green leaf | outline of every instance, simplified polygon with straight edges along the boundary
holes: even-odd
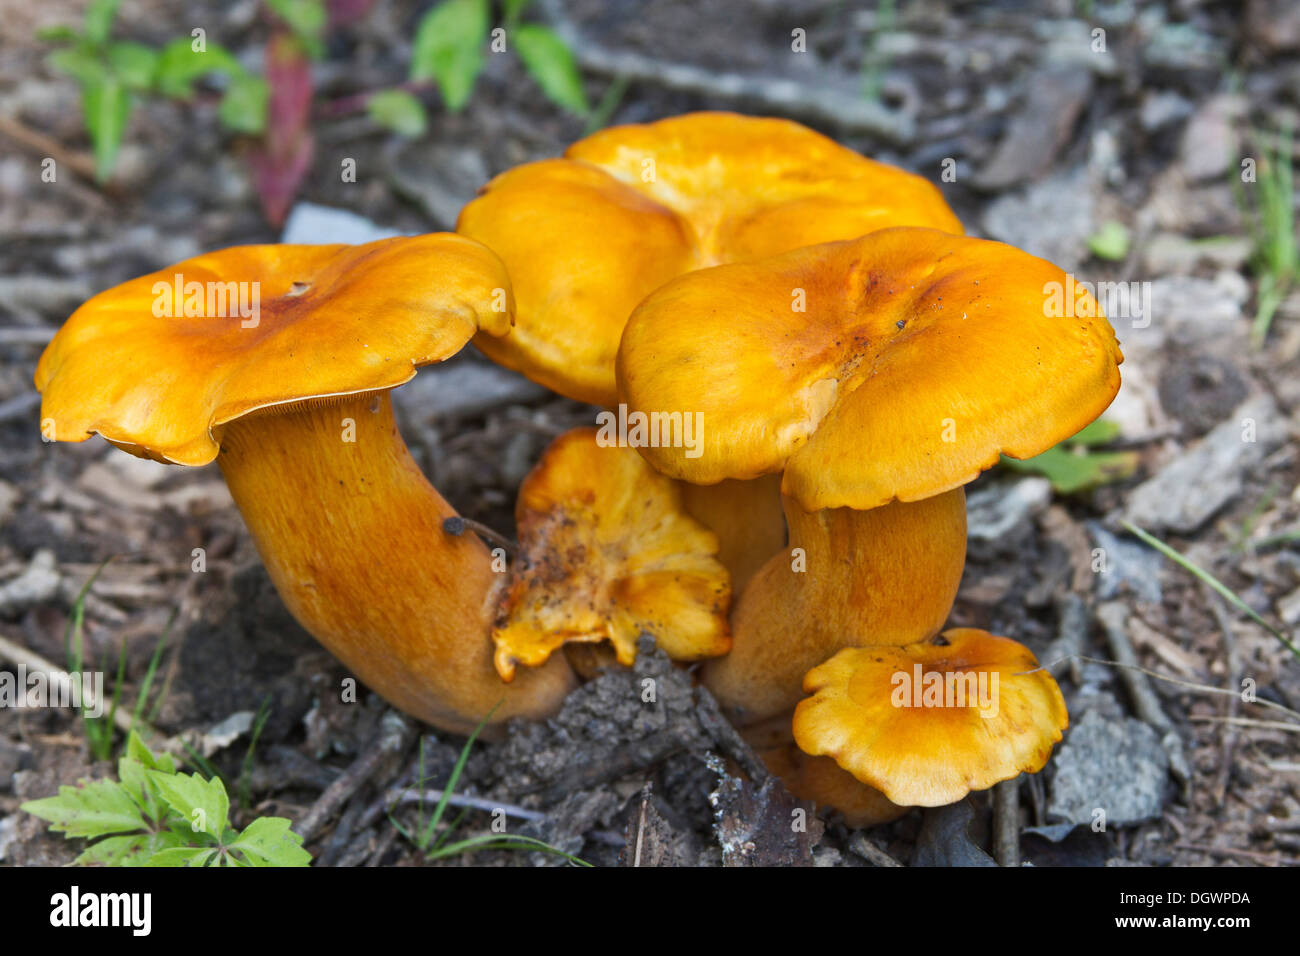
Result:
[[[1091,252],[1099,258],[1114,261],[1123,260],[1129,251],[1130,241],[1128,232],[1124,225],[1115,221],[1107,221],[1100,230],[1088,239],[1088,246]]]
[[[65,25],[58,25],[51,27],[39,29],[35,32],[36,38],[42,42],[50,43],[71,42],[79,39],[81,35],[72,27]]]
[[[111,176],[127,122],[132,108],[130,94],[117,79],[105,77],[96,81],[83,84],[82,103],[85,122],[93,144],[96,166],[96,179],[102,183]]]
[[[418,27],[413,45],[410,78],[415,81],[436,81],[448,111],[457,112],[468,102],[478,75],[483,66],[483,48],[488,33],[489,21],[487,0],[446,0],[423,17]]]
[[[78,787],[63,785],[56,796],[26,802],[20,806],[24,811],[50,822],[52,830],[65,833],[69,837],[92,837],[147,829],[147,824],[138,806],[117,782],[104,780],[86,783]]]
[[[195,833],[204,833],[219,840],[226,826],[229,807],[229,800],[224,786],[219,779],[206,780],[198,774],[168,774],[148,770],[148,777],[156,787],[160,795],[182,818],[190,830]]]
[[[424,108],[418,99],[407,91],[394,89],[374,93],[367,101],[367,110],[372,118],[385,127],[401,135],[414,138],[423,134],[427,126],[427,119]]]
[[[208,847],[176,847],[160,851],[148,859],[145,865],[152,867],[204,867],[216,852],[216,848]]]
[[[181,37],[168,43],[161,51],[155,73],[155,85],[159,93],[172,98],[184,99],[193,95],[193,82],[206,75],[215,74],[231,77],[242,75],[245,71],[232,54],[219,44],[208,44],[204,52],[194,51],[192,38]]]
[[[307,48],[312,57],[320,57],[323,52],[323,38],[328,20],[326,8],[322,0],[266,0],[266,5],[291,31]]]
[[[152,856],[163,850],[180,846],[182,841],[173,833],[164,832],[160,833],[108,837],[95,843],[76,858],[77,865],[90,865],[127,867],[147,865]]]
[[[1107,444],[1119,436],[1121,430],[1119,424],[1109,420],[1097,419],[1066,440],[1066,444],[1090,446]]]
[[[312,857],[302,846],[302,837],[290,829],[291,821],[280,817],[264,817],[253,821],[227,848],[231,851],[239,851],[247,857],[249,865],[258,866],[291,867],[308,866]]]
[[[503,11],[504,19],[507,24],[514,24],[531,3],[531,0],[504,0],[503,7]]]
[[[121,0],[92,0],[86,12],[84,22],[85,37],[94,44],[102,44],[107,41]]]
[[[108,60],[115,74],[129,90],[142,91],[150,88],[153,84],[155,72],[159,59],[159,54],[151,48],[142,44],[131,42],[113,43],[108,50]]]
[[[218,118],[224,126],[232,131],[254,135],[262,133],[266,126],[269,95],[269,86],[263,78],[252,74],[234,77],[223,96],[218,109]]]
[[[1022,461],[1003,457],[1002,462],[1006,467],[1016,472],[1039,474],[1047,477],[1056,493],[1071,494],[1123,479],[1133,474],[1138,464],[1137,452],[1086,452],[1082,446],[1073,449],[1058,445],[1039,455]]]
[[[69,76],[84,84],[97,82],[107,77],[109,73],[109,68],[97,51],[83,44],[79,44],[73,47],[53,52],[47,58],[47,64],[54,70]]]
[[[590,110],[582,80],[572,53],[559,36],[546,27],[529,24],[517,28],[513,35],[517,51],[528,72],[551,101],[574,114],[585,117]]]
[[[132,730],[128,736],[125,755],[129,758],[137,761],[148,769],[156,770],[167,773],[175,773],[176,765],[171,755],[164,752],[155,755],[147,747],[136,731]]]

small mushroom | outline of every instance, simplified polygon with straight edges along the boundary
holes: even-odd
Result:
[[[492,668],[492,599],[504,583],[486,546],[474,535],[449,535],[442,524],[456,513],[422,475],[398,432],[387,391],[413,378],[417,367],[449,358],[477,331],[499,336],[510,329],[509,282],[500,261],[480,244],[456,235],[441,234],[347,246],[243,246],[203,255],[103,292],[80,307],[54,337],[35,371],[47,438],[78,442],[97,434],[135,455],[195,467],[217,460],[279,594],[298,621],[364,682],[396,706],[446,730],[467,732],[499,703],[492,720],[553,713],[575,681],[564,660],[555,660],[506,686]],[[223,308],[212,307],[219,289]]]
[[[846,648],[807,674],[803,688],[812,696],[798,704],[794,713],[793,734],[800,749],[813,756],[828,756],[860,782],[878,790],[894,804],[932,807],[954,803],[968,793],[1043,767],[1068,724],[1065,702],[1055,681],[1023,644],[981,630],[956,628],[930,640],[902,647]]]
[[[727,622],[731,591],[726,569],[716,560],[717,537],[683,512],[678,484],[658,474],[631,448],[599,445],[595,428],[574,429],[557,438],[522,484],[517,502],[520,570],[503,599],[492,635],[496,645],[495,664],[503,680],[514,680],[518,663],[537,668],[564,644],[609,642],[619,663],[628,667],[635,661],[639,636],[648,632],[673,660],[691,661],[726,653],[731,645]]]

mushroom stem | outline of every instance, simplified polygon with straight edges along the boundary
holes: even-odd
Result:
[[[442,522],[456,514],[421,473],[397,429],[387,391],[299,404],[226,424],[218,462],[279,594],[295,618],[358,677],[395,706],[445,730],[467,733],[499,703],[493,721],[515,716],[540,717],[556,711],[575,681],[562,657],[519,675],[511,685],[504,684],[493,669],[490,632],[493,598],[507,577],[494,571],[492,554],[476,535],[447,535]]]
[[[780,500],[780,473],[749,480],[729,479],[714,485],[698,485],[680,481],[683,504],[687,513],[716,533],[719,541],[718,559],[730,572],[733,600],[738,599],[751,579],[771,556],[781,550],[786,540],[786,528]]]
[[[787,712],[801,699],[803,674],[843,648],[868,645],[906,645],[939,633],[951,609],[965,562],[966,518],[964,490],[959,488],[915,502],[894,502],[868,511],[843,508],[806,512],[787,496],[783,501],[789,532],[789,548],[772,556],[750,582],[732,615],[733,648],[729,654],[703,666],[703,682],[735,721],[746,726]]]

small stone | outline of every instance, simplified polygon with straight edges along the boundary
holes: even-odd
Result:
[[[1103,813],[1106,826],[1131,824],[1158,817],[1164,805],[1170,761],[1156,731],[1146,724],[1133,718],[1106,719],[1091,709],[1070,730],[1054,761],[1055,769],[1047,811],[1048,819],[1090,825],[1101,818],[1097,811]]]

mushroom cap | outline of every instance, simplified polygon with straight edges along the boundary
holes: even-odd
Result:
[[[898,805],[939,806],[956,802],[973,790],[982,790],[1021,773],[1041,770],[1069,722],[1065,704],[1056,682],[1023,644],[979,630],[960,628],[946,631],[938,638],[902,647],[866,647],[845,649],[806,674],[803,689],[813,696],[798,703],[793,720],[794,739],[805,753],[828,756],[860,781],[879,790]]]
[[[410,380],[418,366],[443,360],[461,349],[478,329],[505,335],[512,319],[508,277],[500,260],[482,245],[453,233],[380,240],[362,245],[249,245],[208,253],[126,282],[92,297],[69,318],[43,353],[34,378],[42,400],[42,420],[52,420],[58,440],[82,441],[96,433],[138,456],[187,465],[203,465],[217,457],[221,425],[258,411],[309,400],[392,388]],[[257,306],[246,319],[232,302],[253,303]]]
[[[493,634],[496,668],[503,679],[511,681],[517,663],[538,667],[564,643],[610,641],[619,662],[628,667],[636,660],[638,636],[647,631],[670,657],[682,661],[725,654],[732,646],[726,618],[731,598],[728,572],[716,558],[718,537],[685,514],[677,484],[658,474],[632,448],[599,445],[595,428],[580,428],[559,436],[521,485],[516,508],[519,539],[518,573],[502,600]]]
[[[873,508],[893,500],[915,501],[966,484],[1000,456],[1030,458],[1073,434],[1104,411],[1118,390],[1121,354],[1113,331],[1090,294],[1062,306],[1051,290],[1077,288],[1060,268],[1007,245],[920,228],[892,228],[852,240],[801,248],[781,255],[702,270],[675,279],[644,299],[628,322],[618,356],[619,391],[631,410],[702,412],[703,453],[692,459],[673,447],[641,448],[657,470],[702,485],[784,471],[782,490],[810,511],[836,507]]]
[[[493,179],[461,212],[457,231],[486,243],[504,259],[514,281],[519,307],[515,335],[496,341],[480,336],[476,343],[491,357],[560,393],[596,404],[613,405],[617,397],[613,365],[623,327],[636,302],[672,277],[702,267],[781,252],[809,244],[852,238],[887,226],[912,225],[961,232],[960,223],[931,182],[895,167],[872,161],[795,122],[702,111],[653,123],[610,128],[569,146],[564,157],[519,166]]]

